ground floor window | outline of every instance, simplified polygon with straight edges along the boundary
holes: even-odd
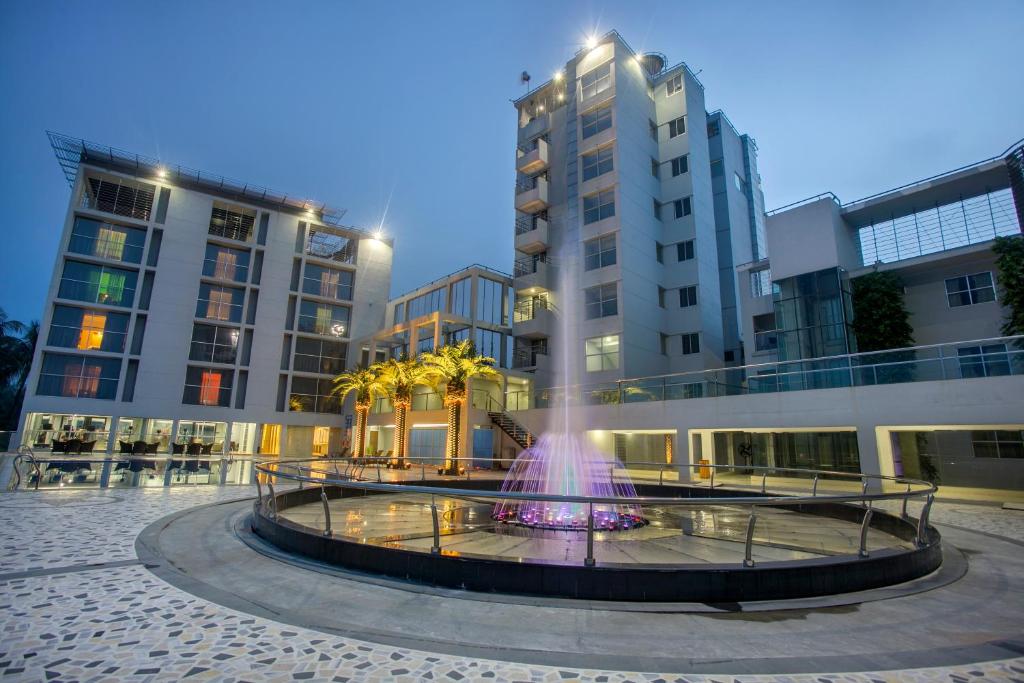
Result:
[[[80,453],[102,452],[107,450],[112,423],[111,416],[43,413],[30,413],[26,418],[22,444],[30,447],[37,451],[70,452]]]
[[[891,436],[894,474],[929,481],[938,485],[977,488],[1024,489],[1024,428],[994,430],[958,430],[892,431]]]
[[[821,470],[852,473],[861,473],[856,431],[790,431],[768,432],[720,431],[713,434],[713,464],[734,466],[741,469],[745,467],[771,467]]]
[[[443,464],[447,430],[447,427],[415,427],[410,430],[409,455],[412,460],[436,464]]]

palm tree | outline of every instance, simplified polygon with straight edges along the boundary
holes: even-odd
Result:
[[[467,401],[467,389],[469,381],[475,377],[483,379],[496,379],[502,376],[494,369],[495,359],[476,354],[472,340],[465,340],[456,344],[443,346],[435,350],[421,355],[422,362],[437,381],[445,384],[444,403],[448,411],[448,424],[445,455],[445,462],[442,473],[447,474],[460,474],[460,469],[457,459],[460,448],[459,441],[463,410]]]
[[[353,455],[358,458],[365,456],[365,436],[369,410],[374,398],[385,394],[377,365],[366,368],[357,368],[339,374],[334,380],[334,387],[333,391],[343,402],[350,393],[355,393],[356,423],[355,427]]]
[[[431,378],[430,370],[418,361],[404,358],[399,361],[393,358],[379,364],[380,380],[393,407],[395,424],[393,454],[395,459],[387,465],[400,469],[404,469],[408,466],[406,461],[407,447],[405,430],[407,414],[411,403],[413,390],[417,386],[427,384]]]
[[[27,326],[17,322],[4,320],[0,325],[7,324],[9,329],[17,329],[23,332],[21,339],[7,334],[0,336],[0,385],[2,385],[2,396],[0,400],[3,406],[0,410],[0,428],[16,429],[24,397],[25,388],[39,334],[39,323],[35,320]],[[14,322],[17,328],[10,326]]]
[[[0,307],[0,338],[9,337],[22,332],[26,327],[20,322],[16,320],[10,319],[4,310]]]

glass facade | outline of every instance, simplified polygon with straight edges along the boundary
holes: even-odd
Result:
[[[43,355],[37,390],[39,395],[79,398],[90,398],[111,400],[115,399],[122,361],[117,358],[104,358],[47,352]]]
[[[193,327],[193,331],[190,349],[189,359],[196,361],[234,364],[236,359],[239,335],[239,330],[235,328],[222,327],[196,323]]]
[[[294,371],[336,375],[345,369],[348,344],[344,342],[339,342],[299,336],[295,339]]]
[[[237,249],[214,244],[207,244],[203,268],[203,275],[209,277],[227,279],[237,282],[247,282],[248,274],[250,258],[250,251]]]
[[[245,290],[241,288],[213,285],[208,283],[201,283],[195,314],[197,318],[204,318],[236,323],[240,323],[242,318],[242,310]]]
[[[725,431],[713,433],[714,464],[721,465],[795,468],[854,473],[861,473],[857,435],[855,431],[810,432],[764,432]]]
[[[58,293],[59,298],[116,306],[129,307],[133,305],[138,275],[137,271],[67,260],[64,265]]]
[[[189,366],[186,372],[185,384],[182,402],[186,404],[197,405],[229,407],[234,375],[234,370],[219,368],[209,368]]]
[[[306,294],[338,300],[348,301],[352,300],[353,284],[353,275],[351,271],[328,268],[310,263],[305,263],[302,290]]]
[[[849,325],[852,318],[851,300],[848,281],[843,278],[841,270],[834,268],[783,279],[774,283],[773,294],[780,360],[810,359],[845,354],[853,352],[852,335]]]
[[[84,350],[95,350],[118,353],[124,352],[129,319],[129,314],[95,309],[85,309],[57,304],[55,305],[47,339],[47,345]]]
[[[942,486],[980,487],[999,489],[1024,489],[1024,429],[1004,430],[965,430],[895,431],[891,433],[895,475],[926,480]]]
[[[146,230],[118,225],[78,216],[74,221],[67,251],[81,254],[131,263],[141,263],[146,236]]]
[[[504,287],[503,283],[479,277],[478,282],[476,320],[496,325],[507,324],[506,298],[504,294]]]
[[[438,311],[444,311],[445,288],[438,288],[409,300],[408,305],[408,319],[413,319]]]
[[[472,317],[471,298],[472,278],[464,278],[454,283],[450,287],[450,299],[449,310],[452,314],[466,318]]]
[[[333,394],[333,380],[302,377],[292,377],[291,392],[289,399],[289,411],[295,412],[340,413],[341,405],[337,396]]]
[[[298,327],[299,331],[312,333],[326,336],[341,337],[346,337],[349,329],[350,310],[348,307],[314,302],[305,299],[301,301],[299,314]]]

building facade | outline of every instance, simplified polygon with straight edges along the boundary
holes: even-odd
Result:
[[[72,188],[41,326],[40,337],[28,381],[19,444],[58,451],[61,443],[75,437],[94,452],[128,450],[141,441],[146,452],[171,455],[192,449],[210,455],[338,452],[343,448],[341,405],[331,394],[331,378],[354,361],[348,345],[383,326],[390,280],[392,243],[339,223],[341,212],[261,188],[51,133],[51,141]]]

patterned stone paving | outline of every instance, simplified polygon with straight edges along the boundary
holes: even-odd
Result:
[[[198,488],[186,490],[127,490],[115,492],[0,493],[0,680],[61,681],[280,680],[461,681],[465,680],[526,681],[789,681],[795,683],[885,681],[1024,681],[1024,658],[966,666],[867,673],[803,674],[774,676],[678,675],[572,669],[452,656],[385,646],[293,627],[237,612],[184,593],[156,578],[140,565],[81,569],[80,564],[134,560],[133,539],[148,524],[173,511],[248,494],[245,488]],[[937,505],[932,519],[1018,539],[1024,536],[1024,513],[982,507]],[[48,570],[44,575],[10,578],[13,572]],[[51,573],[67,566],[68,573]]]

